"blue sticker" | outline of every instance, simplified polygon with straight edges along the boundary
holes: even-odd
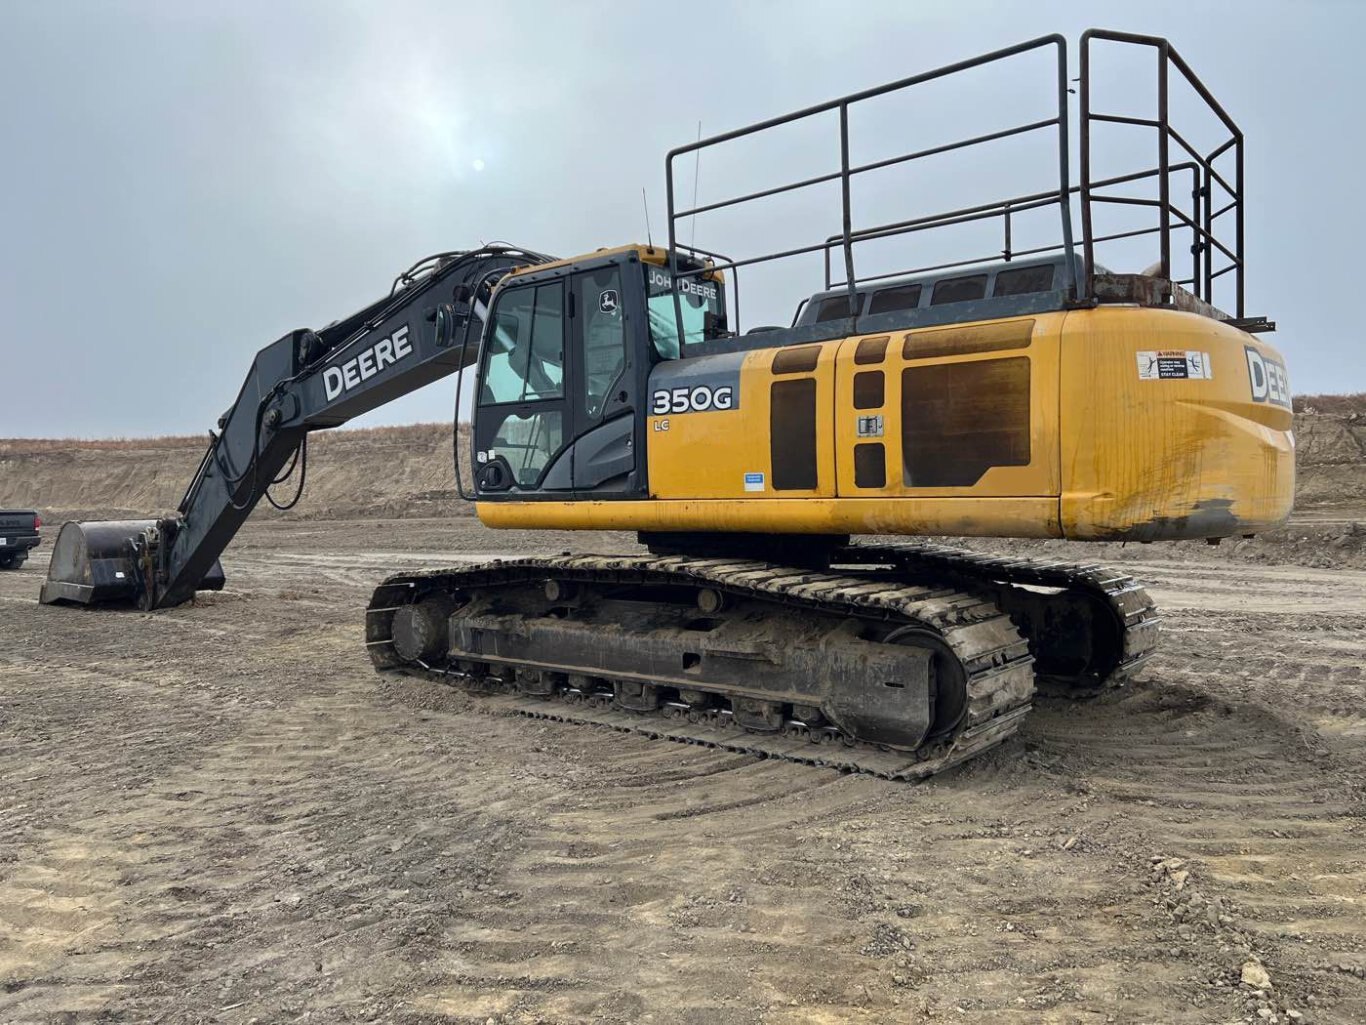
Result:
[[[761,492],[765,490],[765,474],[762,472],[746,472],[744,475],[744,489],[748,492]]]

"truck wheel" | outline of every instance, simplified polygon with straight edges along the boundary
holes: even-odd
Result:
[[[12,568],[16,568],[17,564],[13,556],[0,556],[0,570],[7,570]]]

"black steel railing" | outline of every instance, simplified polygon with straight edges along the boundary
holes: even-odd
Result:
[[[967,258],[856,277],[857,285],[977,264],[998,259],[1008,262],[1013,259],[1066,251],[1070,248],[1065,241],[1020,249],[1012,248],[1012,216],[1056,203],[1055,194],[1049,191],[918,218],[853,233],[851,243],[907,234],[997,217],[1003,220],[1003,244],[1000,250]],[[1200,219],[1202,193],[1198,165],[1191,161],[1171,165],[1169,173],[1188,171],[1192,173],[1190,214],[1178,213],[1183,219]],[[1090,237],[1093,245],[1157,234],[1162,230],[1159,225]],[[1153,168],[1092,182],[1092,188],[1115,186],[1154,177],[1160,172]],[[833,235],[826,238],[825,287],[828,291],[843,283],[835,280],[829,253],[842,242],[843,235]],[[1194,267],[1190,278],[1175,280],[1176,284],[1193,286],[1199,279],[1199,250],[1193,250]],[[1075,196],[1081,192],[1080,186],[1073,186],[1068,193]]]
[[[856,309],[859,284],[992,261],[1055,253],[1066,254],[1059,288],[1072,303],[1096,300],[1096,246],[1151,235],[1160,237],[1160,277],[1213,305],[1215,282],[1230,272],[1235,275],[1236,317],[1244,317],[1243,204],[1243,139],[1237,126],[1165,39],[1093,29],[1082,36],[1079,99],[1080,183],[1073,185],[1070,174],[1068,57],[1065,38],[1049,35],[675,148],[666,157],[669,247],[674,275],[684,277],[729,270],[737,299],[740,268],[817,252],[824,254],[826,290],[848,288],[852,317]],[[1050,48],[1056,53],[1051,78],[1057,104],[1054,115],[861,164],[850,161],[850,110],[862,102]],[[1056,187],[985,203],[863,227],[854,225],[852,195],[855,183],[870,172],[1045,131],[1056,138]],[[838,114],[839,169],[680,210],[675,202],[675,161],[719,145],[834,112]],[[683,219],[836,182],[840,189],[840,231],[817,241],[735,259],[679,239],[678,225]],[[1092,43],[1096,41],[1152,47],[1157,55],[1158,108],[1155,119],[1091,110]],[[1002,226],[1002,248],[966,259],[922,260],[907,269],[858,275],[855,251],[865,243],[999,218]],[[1152,164],[1128,173],[1092,180],[1092,124],[1099,122],[1157,130],[1156,156]],[[1228,137],[1204,154],[1171,125],[1169,88],[1173,68],[1229,132]],[[1021,214],[1054,207],[1058,210],[1059,234],[1047,244],[1013,248],[1013,228]],[[1096,235],[1092,208],[1097,204],[1151,209],[1157,223]],[[1191,235],[1189,275],[1173,276],[1172,233],[1185,230]],[[1073,197],[1081,210],[1082,263],[1074,261]],[[711,261],[706,269],[681,269],[676,253]],[[1236,236],[1231,245],[1216,232],[1230,215],[1236,218]],[[1126,186],[1152,185],[1155,179],[1157,198],[1141,195]],[[1217,163],[1223,158],[1236,161],[1231,180]],[[1172,162],[1172,141],[1186,157]],[[1183,177],[1189,172],[1190,187],[1182,197]],[[737,302],[733,327],[740,331]],[[1215,268],[1219,256],[1228,262]]]
[[[713,261],[712,269],[737,271],[741,267],[829,250],[829,242],[822,241],[746,258],[723,261],[717,253],[679,241],[677,227],[682,219],[836,181],[840,182],[842,232],[838,235],[852,304],[855,300],[856,280],[853,248],[855,241],[879,236],[874,233],[892,229],[892,224],[855,231],[852,222],[852,182],[856,176],[937,155],[1052,128],[1057,133],[1058,189],[1042,194],[1052,197],[1038,205],[1058,204],[1064,245],[1071,251],[1072,227],[1068,205],[1070,188],[1069,169],[1067,58],[1065,38],[1054,34],[986,54],[673,149],[665,158],[670,253],[684,252]],[[849,108],[866,101],[1049,47],[1056,49],[1056,112],[1053,117],[1027,122],[1000,130],[855,166],[850,163]],[[674,161],[719,145],[785,125],[833,112],[839,113],[840,170],[687,209],[676,208]],[[680,270],[675,262],[671,269],[675,276],[690,276],[705,272]]]
[[[1214,305],[1214,281],[1228,273],[1235,274],[1235,317],[1245,317],[1243,176],[1244,154],[1242,131],[1166,39],[1093,28],[1081,37],[1080,92],[1080,154],[1082,235],[1088,279],[1087,295],[1093,291],[1095,261],[1092,222],[1094,204],[1106,203],[1156,208],[1159,222],[1155,233],[1160,236],[1160,276],[1172,281],[1172,235],[1174,219],[1191,233],[1192,277],[1179,281],[1207,303]],[[1154,48],[1157,59],[1157,109],[1155,118],[1095,112],[1091,107],[1091,45],[1095,40]],[[1156,130],[1158,199],[1129,196],[1097,195],[1094,190],[1113,183],[1090,181],[1092,124],[1098,122]],[[1171,125],[1170,112],[1173,67],[1228,131],[1228,136],[1204,155]],[[1171,201],[1171,171],[1193,164],[1197,173],[1195,213],[1189,216]],[[1230,212],[1235,218],[1235,239],[1231,247],[1215,235],[1216,224]],[[1232,183],[1216,167],[1216,161],[1230,153],[1234,164]],[[1185,152],[1189,160],[1173,166],[1170,161],[1172,141]],[[1215,210],[1214,191],[1217,186],[1228,201]],[[1215,271],[1216,252],[1229,261]]]

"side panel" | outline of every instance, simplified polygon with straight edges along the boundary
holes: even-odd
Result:
[[[480,504],[479,515],[488,526],[609,529],[1059,537],[1057,399],[1059,315],[670,361],[654,367],[647,391],[647,446],[651,501],[626,503],[558,502]],[[860,418],[880,415],[879,438],[860,433]],[[912,477],[908,464],[918,473],[946,475],[962,483],[929,483]],[[908,410],[922,428],[903,439],[902,424]],[[874,441],[886,447],[869,461],[867,444]],[[919,390],[916,402],[903,389],[907,379]],[[922,445],[913,457],[905,452],[911,442]]]
[[[702,357],[662,363],[652,371],[648,392],[647,443],[651,497],[658,499],[732,499],[756,502],[776,498],[828,497],[835,495],[834,420],[835,359],[840,343],[823,344]]]
[[[1059,494],[1058,417],[1059,338],[1064,314],[1045,315],[848,339],[840,347],[837,361],[836,426],[839,495],[853,497],[899,496],[931,498],[988,497],[1055,497]]]
[[[1068,314],[1062,337],[1062,518],[1066,536],[1077,539],[1148,540],[1213,537],[1260,531],[1281,524],[1292,510],[1294,484],[1293,418],[1283,360],[1274,348],[1239,330],[1198,315],[1166,310],[1103,307]]]

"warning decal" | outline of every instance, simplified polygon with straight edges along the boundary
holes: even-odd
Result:
[[[1155,351],[1138,351],[1137,356],[1138,375],[1140,380],[1177,379],[1212,379],[1212,368],[1209,352],[1173,350]]]

